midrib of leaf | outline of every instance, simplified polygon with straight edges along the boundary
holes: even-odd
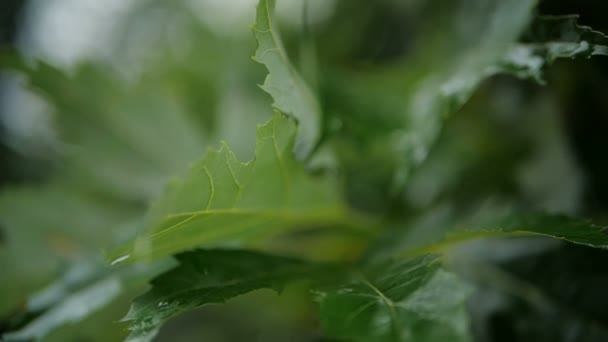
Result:
[[[243,187],[240,182],[237,178],[232,167],[228,161],[226,156],[224,156],[224,162],[229,170],[231,177],[233,181],[237,187],[238,188],[237,193],[235,196],[235,199],[232,206],[237,207],[240,201],[242,195]]]
[[[384,292],[377,287],[373,283],[363,272],[359,272],[357,275],[361,282],[370,289],[377,295],[376,299],[379,298],[381,302],[385,304],[392,319],[391,324],[391,328],[398,342],[405,341],[400,328],[402,324],[398,314],[395,308],[400,307],[400,304],[394,301],[383,293]],[[402,273],[407,274],[416,271],[425,265],[421,264],[417,264],[405,270],[402,270]],[[410,280],[390,288],[392,290],[409,285],[415,279],[410,279]],[[363,306],[358,310],[364,311],[366,306],[376,304],[372,302]],[[428,255],[434,253],[422,253],[419,255]]]
[[[399,253],[399,256],[404,257],[412,257],[430,254],[443,254],[449,250],[449,249],[461,244],[478,240],[493,238],[523,237],[542,236],[554,237],[554,236],[526,231],[513,231],[509,232],[488,230],[486,231],[467,231],[449,234],[442,241],[428,244],[415,248],[406,250]]]
[[[205,210],[209,210],[213,202],[215,193],[215,189],[214,180],[207,167],[206,165],[204,168],[203,166],[203,171],[204,171],[209,180],[210,188],[209,196]]]
[[[548,237],[586,246],[591,247],[607,249],[608,244],[603,244],[599,239],[597,243],[590,243],[579,240],[572,236],[564,236],[560,230],[556,229],[554,233],[522,229],[506,230],[499,229],[491,229],[469,230],[449,233],[440,241],[405,250],[399,253],[399,257],[409,257],[430,254],[444,254],[450,249],[461,244],[483,239],[494,238],[537,237]],[[581,233],[587,233],[581,228],[600,228],[593,233],[601,235],[608,234],[608,227],[600,227],[590,224],[585,227],[577,227]]]
[[[323,222],[327,224],[343,224],[356,230],[361,228],[362,224],[356,224],[356,220],[350,220],[346,218],[346,213],[341,208],[337,208],[321,210],[316,209],[308,211],[287,210],[285,209],[281,210],[269,209],[265,210],[251,209],[228,208],[228,209],[207,209],[195,212],[181,213],[167,216],[165,220],[178,217],[185,217],[185,219],[167,228],[149,235],[152,239],[178,228],[189,221],[198,217],[215,215],[236,216],[249,216],[262,217],[274,220],[287,220],[296,224],[317,223]],[[361,231],[367,233],[367,229]]]
[[[391,324],[391,328],[397,339],[397,341],[404,341],[399,328],[401,325],[400,320],[397,313],[395,309],[396,303],[385,295],[382,291],[375,286],[373,284],[362,272],[359,276],[362,283],[371,289],[375,293],[377,294],[380,299],[387,307],[389,311],[390,315],[392,319]]]
[[[450,272],[445,270],[444,264],[438,255],[426,255],[421,257],[398,259],[392,259],[385,263],[376,263],[363,265],[351,276],[349,281],[326,288],[317,289],[322,325],[329,337],[351,341],[436,341],[439,336],[452,337],[459,341],[468,341],[468,333],[458,328],[464,324],[464,301],[470,288]],[[417,328],[419,323],[428,324],[432,322],[437,323],[437,329],[446,329],[438,334]],[[435,315],[432,310],[451,310],[462,307],[462,313],[445,318],[442,311]],[[431,304],[422,308],[416,303],[421,299],[428,300]],[[443,306],[443,300],[449,297],[447,304]],[[439,293],[438,289],[448,291]]]

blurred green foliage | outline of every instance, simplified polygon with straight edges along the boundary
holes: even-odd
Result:
[[[497,1],[286,1],[261,0],[247,21],[219,23],[226,14],[204,2],[171,2],[141,0],[121,17],[106,59],[80,61],[71,67],[61,67],[22,52],[4,52],[0,58],[3,75],[42,107],[51,135],[23,138],[8,130],[5,137],[16,156],[6,170],[38,175],[36,180],[3,184],[0,201],[0,332],[9,340],[149,341],[160,330],[157,340],[259,341],[303,341],[339,339],[359,341],[605,341],[608,337],[606,294],[606,218],[605,135],[605,60],[556,61],[608,54],[608,37],[579,23],[577,16],[540,16],[577,13],[578,6],[564,11],[557,3],[511,0]],[[280,298],[263,290],[234,299],[238,295],[264,288],[283,290]],[[145,291],[150,280],[152,288],[137,299],[122,323],[131,299]],[[226,305],[177,314],[230,299]],[[27,106],[4,106],[10,110],[29,110]],[[583,14],[598,5],[583,3]],[[110,256],[110,263],[102,263],[100,255]],[[597,18],[593,28],[605,29]],[[309,303],[310,291],[318,305]],[[10,111],[4,117],[24,114]]]

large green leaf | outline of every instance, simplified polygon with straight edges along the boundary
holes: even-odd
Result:
[[[257,7],[256,22],[253,28],[258,44],[254,60],[265,65],[269,73],[261,87],[274,98],[274,107],[284,113],[291,115],[298,120],[298,139],[295,147],[298,156],[305,157],[309,154],[319,138],[321,117],[320,108],[315,96],[305,81],[291,63],[282,43],[273,15],[276,0],[260,0]]]
[[[110,256],[115,262],[158,258],[201,245],[209,246],[231,244],[260,244],[266,238],[296,231],[314,228],[359,228],[362,223],[350,215],[341,200],[335,178],[330,176],[315,177],[308,174],[303,164],[295,160],[292,149],[296,127],[293,121],[278,112],[272,120],[258,128],[255,160],[242,164],[225,144],[218,150],[210,150],[204,159],[193,165],[188,176],[182,180],[174,180],[163,195],[152,208],[147,219],[146,228],[133,243],[113,251]]]
[[[129,341],[134,342],[150,341],[156,334],[164,322],[180,313],[213,303],[222,303],[232,298],[258,289],[267,288],[280,292],[285,285],[299,279],[306,279],[322,271],[322,266],[288,258],[279,257],[253,252],[237,250],[197,250],[176,255],[180,265],[152,280],[152,289],[136,299],[124,320],[131,321]]]
[[[356,341],[420,341],[424,342],[447,341],[469,341],[468,321],[464,303],[471,292],[471,288],[462,282],[457,276],[442,269],[440,259],[432,254],[420,257],[388,262],[371,266],[360,272],[354,273],[349,283],[337,286],[322,288],[317,291],[322,325],[327,334],[332,337]]]

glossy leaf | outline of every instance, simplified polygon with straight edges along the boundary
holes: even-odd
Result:
[[[133,243],[112,252],[110,256],[116,262],[158,258],[200,245],[209,246],[232,244],[243,244],[254,245],[262,243],[267,238],[291,232],[318,227],[337,227],[358,228],[361,224],[348,215],[340,197],[335,179],[331,177],[314,177],[307,174],[304,165],[295,160],[292,149],[296,127],[293,121],[278,112],[271,121],[258,128],[255,160],[245,163],[240,162],[225,144],[218,151],[210,150],[204,159],[193,165],[188,176],[182,180],[174,180],[149,213],[146,228]]]
[[[151,281],[152,289],[136,299],[124,320],[131,321],[129,341],[136,342],[150,341],[157,333],[163,322],[183,312],[209,304],[222,303],[234,297],[256,290],[266,288],[280,292],[285,285],[295,280],[308,278],[319,272],[323,267],[294,259],[279,257],[253,252],[237,250],[197,250],[176,255],[179,265]]]
[[[312,151],[320,136],[321,113],[319,105],[315,96],[305,81],[292,64],[282,44],[280,34],[273,15],[276,0],[260,0],[257,6],[256,22],[253,28],[258,44],[254,60],[265,65],[269,72],[261,88],[274,98],[274,107],[283,113],[293,116],[298,122],[298,136],[295,149],[298,156],[304,158]]]
[[[420,341],[424,342],[443,341],[469,341],[468,321],[464,303],[471,291],[470,287],[463,283],[457,276],[442,269],[440,260],[436,256],[429,255],[415,258],[388,262],[370,267],[352,275],[352,279],[347,284],[319,289],[318,297],[322,327],[330,337],[355,341]]]

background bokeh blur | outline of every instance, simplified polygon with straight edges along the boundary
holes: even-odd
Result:
[[[255,126],[270,117],[270,98],[255,85],[264,82],[265,69],[251,60],[256,45],[248,26],[254,21],[255,0],[128,0],[3,0],[0,6],[0,45],[17,50],[25,59],[42,61],[39,69],[27,77],[8,71],[0,73],[0,266],[5,281],[0,281],[0,323],[6,325],[31,292],[38,290],[63,273],[91,255],[131,236],[149,201],[159,194],[168,178],[183,173],[190,164],[224,139],[242,160],[252,158]],[[329,136],[347,125],[354,146],[345,146],[339,133],[333,136],[343,162],[350,166],[346,180],[366,179],[348,189],[352,206],[374,212],[408,209],[412,231],[430,231],[472,215],[517,204],[551,212],[586,216],[602,224],[608,216],[608,134],[608,59],[559,60],[546,72],[547,86],[502,75],[487,80],[462,110],[450,119],[425,163],[416,171],[396,208],[377,208],[375,203],[384,203],[384,169],[370,169],[369,165],[381,165],[393,155],[369,154],[378,160],[357,160],[356,155],[392,125],[391,119],[381,116],[393,106],[393,94],[375,97],[396,81],[390,75],[402,59],[415,54],[418,30],[424,26],[419,1],[394,1],[308,0],[279,0],[278,15],[287,49],[307,81],[316,85],[327,117],[324,127]],[[584,341],[607,334],[608,320],[608,254],[562,243],[517,240],[469,248],[470,253],[480,253],[532,286],[543,288],[553,304],[550,308],[532,305],[509,292],[487,287],[471,300],[475,336],[481,341]],[[280,298],[266,291],[232,301],[226,307],[208,307],[170,322],[160,335],[159,341],[310,341],[320,339],[310,314],[313,305],[300,301],[297,286]],[[78,325],[64,327],[47,338],[51,341],[115,341],[125,334],[125,324],[106,324],[101,332],[97,327],[99,321],[116,322],[128,309],[128,296]],[[580,22],[608,33],[607,4],[603,1],[541,0],[538,12],[545,14],[581,14]],[[370,70],[385,70],[386,78],[369,78]]]

